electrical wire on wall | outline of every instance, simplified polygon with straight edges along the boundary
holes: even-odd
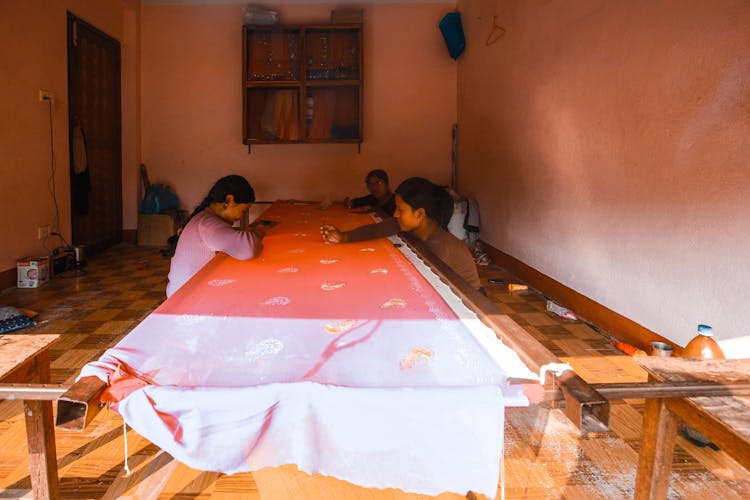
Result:
[[[51,154],[50,163],[50,176],[48,180],[48,189],[51,195],[54,204],[55,212],[55,230],[50,235],[57,236],[62,244],[50,252],[46,244],[46,237],[43,244],[45,248],[49,253],[56,254],[55,250],[65,249],[69,249],[70,245],[65,241],[60,232],[60,219],[58,202],[56,196],[56,165],[54,143],[53,114],[52,107],[53,101],[50,97],[44,98],[48,105],[49,119],[50,143],[50,150]]]
[[[53,110],[52,111],[53,100],[50,96],[43,99],[48,103],[49,119],[50,143],[50,175],[48,181],[48,189],[53,201],[55,212],[55,226],[56,231],[51,231],[50,236],[58,236],[60,244],[50,251],[46,243],[48,237],[43,238],[43,246],[49,255],[56,256],[63,254],[69,254],[66,260],[65,271],[61,274],[65,275],[73,267],[76,275],[80,275],[85,273],[79,268],[81,267],[74,257],[75,253],[73,248],[64,238],[61,233],[59,206],[56,195],[56,164],[54,143]]]

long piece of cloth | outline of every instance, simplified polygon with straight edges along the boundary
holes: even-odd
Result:
[[[433,495],[448,491],[464,494],[470,490],[495,497],[502,451],[504,406],[525,405],[528,401],[507,383],[508,378],[535,379],[518,357],[490,333],[481,339],[401,253],[387,238],[351,244],[325,244],[318,231],[323,222],[347,229],[372,221],[367,215],[350,213],[339,207],[323,211],[310,204],[277,201],[262,217],[279,223],[268,231],[260,258],[242,262],[220,254],[96,362],[86,364],[79,377],[94,375],[109,383],[112,406],[132,428],[182,462],[197,469],[234,473],[293,463],[302,471],[334,476],[366,487],[393,488]]]

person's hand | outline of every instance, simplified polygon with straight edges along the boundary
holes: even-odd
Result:
[[[258,239],[263,239],[265,235],[267,230],[267,226],[261,221],[256,221],[247,226],[247,230],[253,233]]]
[[[334,226],[330,225],[321,225],[320,231],[324,241],[332,243],[340,243],[346,240],[345,239],[344,234],[338,229]]]
[[[530,404],[538,404],[543,402],[545,397],[545,391],[544,386],[538,383],[531,384],[523,384],[523,390],[524,394],[528,399]]]
[[[361,214],[374,212],[372,211],[376,210],[372,207],[368,205],[368,206],[359,207],[349,210],[353,213],[361,213]]]
[[[352,201],[350,197],[346,197],[343,202],[344,206],[347,208],[352,208]]]

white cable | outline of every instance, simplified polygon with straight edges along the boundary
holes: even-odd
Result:
[[[128,462],[128,454],[129,456],[128,449],[127,429],[127,425],[123,417],[123,427],[124,449],[124,468],[126,477],[130,475],[131,473]]]
[[[557,378],[561,375],[566,371],[573,371],[572,367],[566,363],[548,363],[540,367],[539,378],[540,384],[544,385],[546,381],[546,376],[547,372],[552,372]]]
[[[501,445],[501,455],[500,482],[501,496],[501,500],[505,500],[505,457],[504,453],[505,451],[505,438]]]

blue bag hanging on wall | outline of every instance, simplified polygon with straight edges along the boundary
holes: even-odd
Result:
[[[140,212],[144,214],[158,214],[163,213],[169,210],[173,210],[178,208],[178,199],[176,194],[167,186],[163,184],[151,184],[148,188],[140,207]]]
[[[443,19],[439,22],[439,27],[442,33],[450,55],[454,60],[458,58],[465,48],[465,38],[461,23],[460,12],[452,12],[445,15]]]

